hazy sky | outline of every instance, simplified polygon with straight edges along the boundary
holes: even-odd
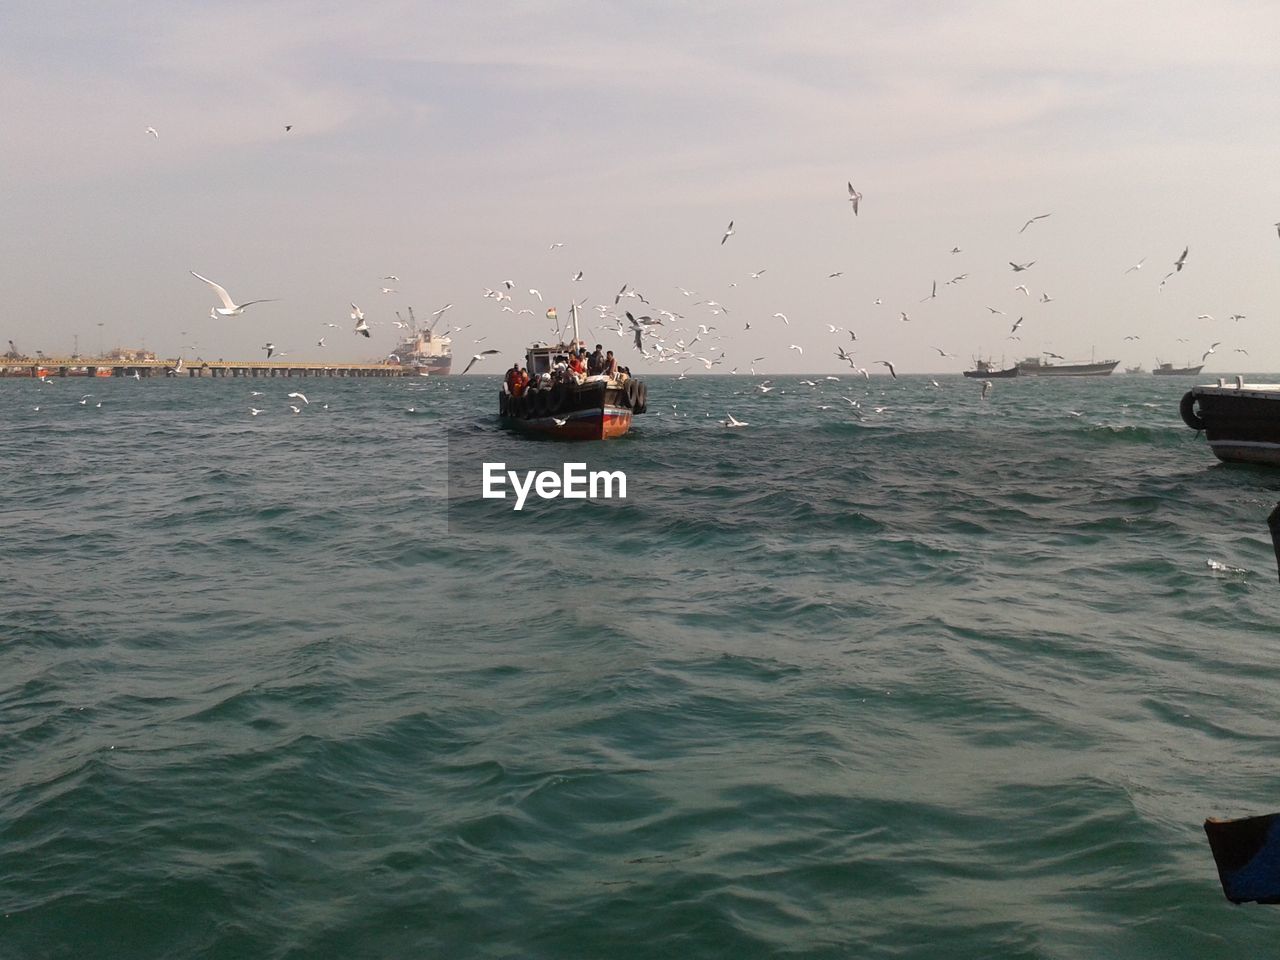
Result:
[[[586,298],[585,324],[636,369],[674,373],[690,364],[647,364],[593,311],[627,282],[652,302],[723,334],[695,351],[768,372],[841,370],[833,351],[855,330],[858,360],[892,359],[903,371],[960,371],[977,352],[1013,358],[1049,350],[1072,357],[1186,361],[1222,340],[1205,372],[1280,371],[1280,234],[1280,6],[1270,2],[1123,4],[773,2],[269,3],[9,3],[0,6],[0,291],[6,306],[2,334],[26,351],[144,344],[162,354],[254,359],[267,339],[296,358],[351,360],[384,355],[395,345],[394,310],[412,305],[421,317],[450,302],[457,358],[496,345],[491,374],[547,333],[544,306]],[[232,319],[208,319],[214,296],[189,270],[217,279],[238,299],[279,298]],[[538,312],[517,317],[481,294],[514,280],[510,307]],[[371,342],[350,333],[351,300],[376,324]],[[847,202],[846,180],[864,194],[857,218]],[[1186,269],[1158,286],[1186,245]],[[730,312],[716,316],[696,299],[719,300]],[[1020,342],[1004,339],[1021,314]],[[1037,262],[1016,275],[1008,262]],[[1019,234],[1027,218],[1052,213]]]

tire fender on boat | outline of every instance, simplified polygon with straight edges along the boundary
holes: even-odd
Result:
[[[628,407],[635,409],[639,391],[639,387],[638,382],[634,379],[629,379],[626,384],[625,391],[625,402]]]
[[[565,384],[561,383],[552,388],[543,412],[548,415],[553,415],[560,412],[565,406],[568,397],[569,387]]]
[[[1192,391],[1188,391],[1182,398],[1180,404],[1180,416],[1188,426],[1197,431],[1205,430],[1205,421],[1195,411],[1195,402],[1197,398]]]
[[[647,384],[643,381],[639,381],[637,388],[637,397],[636,402],[633,408],[633,413],[638,414],[643,414],[647,409]]]

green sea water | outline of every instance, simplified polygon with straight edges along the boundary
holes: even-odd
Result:
[[[782,957],[1235,958],[1274,952],[1275,907],[1233,907],[1223,899],[1201,821],[1280,810],[1280,587],[1265,518],[1280,496],[1280,472],[1221,464],[1177,416],[1186,381],[1145,376],[997,382],[988,401],[962,378],[779,378],[766,396],[752,377],[649,378],[649,411],[622,440],[573,446],[522,438],[497,424],[496,377],[410,381],[0,381],[0,958]],[[483,461],[530,469],[571,460],[627,474],[625,500],[531,502],[521,511],[477,495]],[[300,387],[311,401],[293,415],[284,394]]]

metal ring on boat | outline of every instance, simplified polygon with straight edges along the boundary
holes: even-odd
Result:
[[[1205,421],[1195,411],[1194,406],[1197,398],[1192,391],[1188,391],[1182,398],[1180,404],[1180,414],[1185,423],[1194,430],[1201,431],[1205,429]]]

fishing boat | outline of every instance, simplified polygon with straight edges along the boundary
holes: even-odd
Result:
[[[1019,375],[1019,369],[1018,365],[1008,368],[999,368],[990,360],[975,359],[975,369],[963,371],[963,376],[970,378],[988,379],[997,378],[1011,378]]]
[[[566,359],[571,351],[584,348],[585,344],[578,335],[577,308],[572,309],[573,335],[569,343],[560,342],[554,345],[538,343],[527,348],[525,366],[530,378],[528,387],[518,394],[511,394],[505,381],[499,394],[499,414],[504,424],[525,431],[565,440],[601,440],[619,437],[629,432],[633,416],[644,413],[647,407],[647,385],[626,372],[614,377],[603,375],[592,376],[579,383],[554,380],[557,366]]]
[[[1153,375],[1164,376],[1198,375],[1203,368],[1203,364],[1195,366],[1190,365],[1180,368],[1175,367],[1171,362],[1161,362],[1157,359],[1156,367],[1152,371]]]
[[[1140,363],[1138,365],[1130,367],[1125,367],[1124,372],[1126,374],[1140,374],[1144,372]]]
[[[1109,376],[1119,364],[1120,360],[1109,360],[1098,362],[1071,362],[1055,364],[1040,357],[1029,357],[1017,364],[1021,376]]]
[[[1182,397],[1179,414],[1189,427],[1205,433],[1212,452],[1222,461],[1280,465],[1280,384],[1246,384],[1241,376],[1237,376],[1235,384],[1229,387],[1221,378],[1217,385],[1195,386]]]

